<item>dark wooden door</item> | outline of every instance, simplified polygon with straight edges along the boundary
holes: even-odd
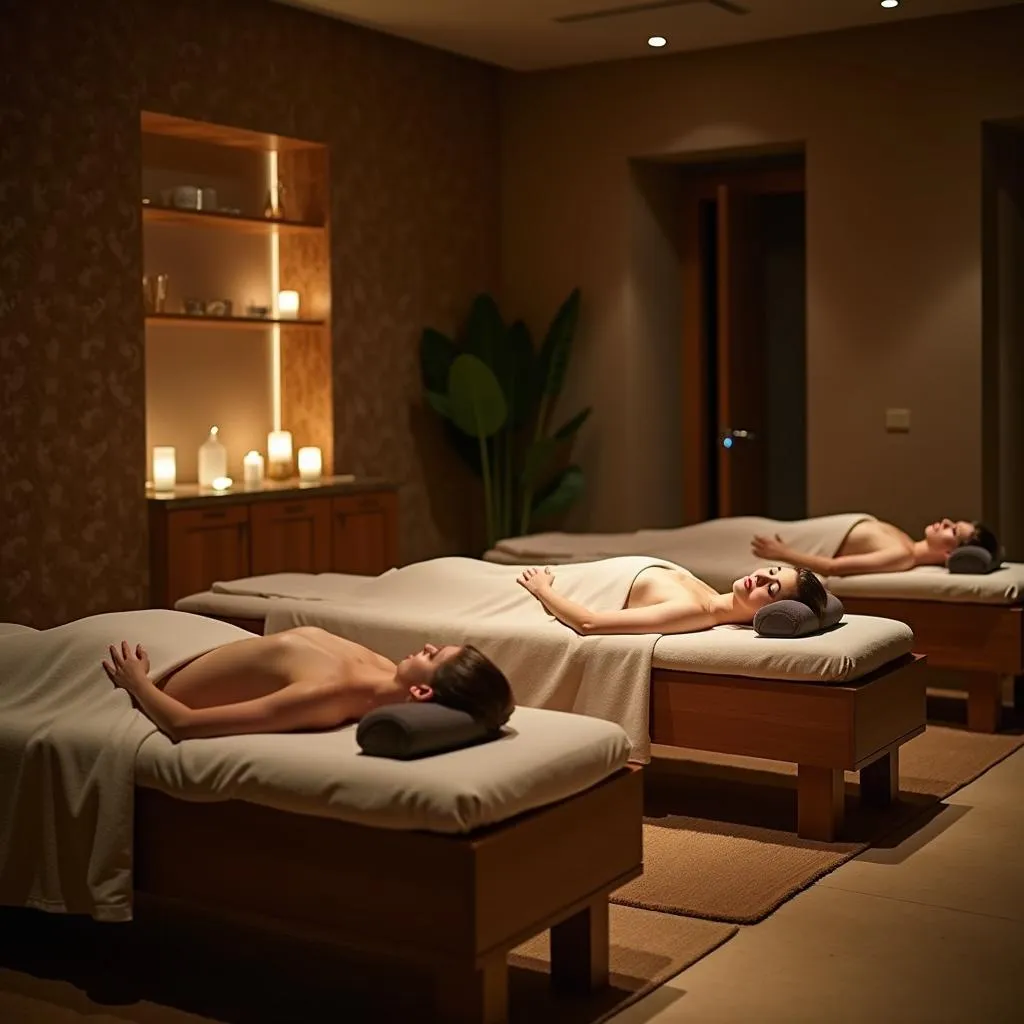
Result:
[[[695,522],[714,517],[766,514],[767,453],[766,436],[767,387],[763,323],[758,314],[763,307],[762,251],[756,208],[758,196],[804,192],[802,168],[711,171],[691,177],[684,186],[680,245],[683,309],[681,413],[683,438],[683,522]]]
[[[738,187],[722,183],[716,190],[717,280],[717,329],[714,340],[717,365],[717,513],[720,517],[763,514],[765,501],[765,469],[764,420],[766,377],[763,356],[764,347],[756,312],[760,308],[757,231],[753,196]]]

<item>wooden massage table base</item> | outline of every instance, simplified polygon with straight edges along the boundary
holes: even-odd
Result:
[[[1016,706],[1024,707],[1024,689],[1020,684],[1024,671],[1024,618],[1021,605],[988,605],[964,602],[947,602],[900,599],[843,598],[844,607],[850,613],[881,616],[905,622],[912,628],[915,638],[915,650],[927,656],[929,665],[936,668],[954,670],[963,674],[962,682],[967,694],[967,726],[972,732],[997,732],[1001,723],[1004,686],[1012,689]]]
[[[651,703],[651,735],[653,743],[797,763],[797,834],[803,838],[831,842],[841,834],[844,815],[844,770],[860,772],[861,800],[883,806],[898,796],[899,746],[924,731],[926,694],[922,655],[909,654],[848,685],[786,681],[655,669],[652,674]]]
[[[508,1012],[507,954],[519,943],[551,927],[552,984],[585,991],[608,984],[609,952],[608,894],[642,873],[642,771],[626,767],[596,786],[560,802],[464,836],[373,828],[240,802],[190,802],[140,787],[136,788],[135,873],[137,891],[158,899],[178,900],[228,915],[256,918],[317,935],[366,952],[430,967],[435,974],[439,1020],[480,1024],[506,1022]]]

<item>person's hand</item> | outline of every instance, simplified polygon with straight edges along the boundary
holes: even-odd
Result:
[[[555,578],[550,569],[528,568],[517,578],[517,582],[537,598],[540,593],[551,588]]]
[[[102,664],[107,676],[115,685],[133,694],[143,685],[148,678],[150,667],[149,656],[140,643],[133,650],[125,640],[119,645],[110,645],[108,649],[110,654],[110,661],[103,660]]]
[[[768,560],[791,561],[790,557],[791,551],[783,541],[780,535],[776,533],[774,537],[766,535],[754,535],[751,545],[751,551],[755,556]]]

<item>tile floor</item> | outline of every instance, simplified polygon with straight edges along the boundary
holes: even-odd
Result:
[[[811,1024],[997,1024],[1024,1021],[1024,753],[1022,749],[943,803],[925,825],[865,852],[790,901],[764,922],[745,928],[728,943],[614,1019],[614,1024],[675,1024],[680,1021],[707,1024]]]

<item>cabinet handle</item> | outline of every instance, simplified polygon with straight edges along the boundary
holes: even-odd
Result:
[[[202,514],[204,519],[224,518],[227,514],[225,510],[221,509],[222,510],[204,510]]]
[[[335,514],[338,522],[341,526],[345,526],[347,519],[347,514],[343,512],[339,512]]]
[[[286,514],[300,514],[306,512],[308,507],[303,503],[299,503],[297,504],[292,504],[283,506],[283,512]]]

